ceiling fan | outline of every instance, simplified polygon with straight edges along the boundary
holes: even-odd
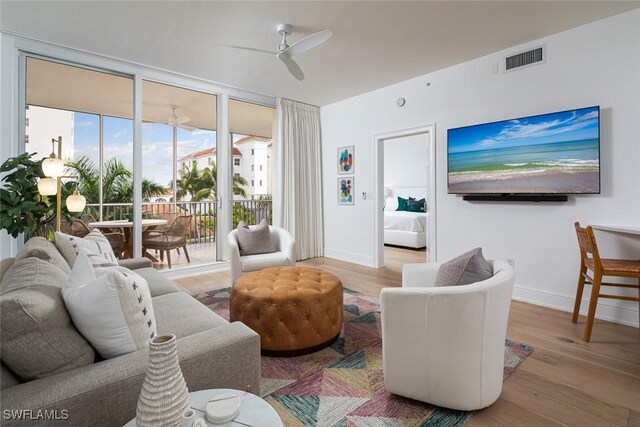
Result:
[[[195,130],[196,128],[185,125],[185,123],[191,121],[190,117],[186,115],[177,116],[176,112],[177,106],[171,105],[172,112],[168,119],[167,118],[167,123],[169,126],[176,127],[189,131]]]
[[[289,46],[286,39],[292,32],[292,26],[288,24],[281,24],[277,26],[277,32],[283,38],[278,46],[277,51],[272,51],[249,47],[222,44],[222,46],[253,51],[270,54],[274,54],[280,60],[284,63],[291,74],[297,79],[301,81],[305,78],[304,73],[297,63],[293,60],[293,56],[309,50],[320,45],[328,40],[334,34],[328,30],[324,30],[306,37],[296,42]]]

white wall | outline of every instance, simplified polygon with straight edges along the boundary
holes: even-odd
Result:
[[[361,194],[374,188],[373,135],[432,123],[436,123],[437,203],[437,248],[439,260],[446,260],[477,246],[482,246],[487,258],[514,258],[517,278],[514,297],[566,310],[572,308],[578,274],[579,257],[573,223],[578,220],[586,224],[640,224],[640,52],[640,9],[548,37],[327,106],[322,109],[325,216],[325,252],[327,256],[373,266],[374,246],[374,199],[363,200]],[[459,196],[446,194],[446,132],[448,128],[587,106],[601,105],[601,147],[602,195],[570,196],[569,203],[468,203]],[[336,205],[335,156],[337,146],[356,144],[356,201],[354,206]],[[502,61],[503,56],[542,43],[547,45],[547,63],[507,73],[492,73],[492,66]],[[640,257],[640,238],[620,237],[615,238],[600,232],[601,248],[607,256]],[[599,304],[598,313],[600,317],[631,324],[638,323],[638,304],[605,300]],[[406,97],[406,107],[398,108],[395,102],[398,97]]]
[[[384,186],[392,188],[395,187],[427,187],[427,147],[428,139],[426,134],[384,140]]]

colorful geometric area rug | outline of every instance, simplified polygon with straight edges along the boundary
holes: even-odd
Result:
[[[446,427],[461,426],[471,417],[472,412],[450,410],[390,394],[385,390],[383,377],[381,328],[378,298],[366,295],[344,288],[344,326],[340,338],[329,347],[315,353],[303,356],[283,358],[262,356],[261,373],[261,394],[277,411],[286,427],[320,426],[325,427],[342,427],[439,426]],[[533,350],[531,346],[507,340],[505,344],[505,359],[504,378],[506,379]],[[195,297],[225,319],[229,319],[229,301],[230,287],[208,292]]]

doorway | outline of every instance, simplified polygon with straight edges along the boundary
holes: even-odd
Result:
[[[401,269],[402,264],[408,262],[434,262],[436,258],[435,153],[435,125],[431,125],[379,134],[374,137],[375,155],[375,254],[374,262],[377,268],[388,267]]]

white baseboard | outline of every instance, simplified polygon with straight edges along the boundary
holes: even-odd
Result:
[[[374,267],[374,261],[373,257],[363,255],[334,249],[326,248],[325,246],[324,253],[325,257],[339,260],[369,267]]]
[[[573,312],[574,297],[529,288],[517,285],[514,288],[513,299],[519,301],[550,308],[556,309],[567,312]],[[637,309],[611,305],[601,299],[598,304],[595,318],[622,324],[634,327],[638,327],[639,314]],[[588,308],[588,300],[583,299],[581,303],[580,315],[586,315]]]

